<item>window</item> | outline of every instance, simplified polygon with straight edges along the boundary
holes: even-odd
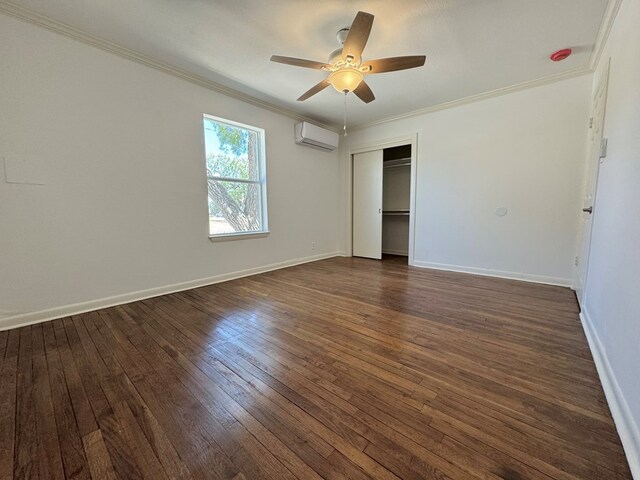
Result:
[[[209,231],[211,238],[220,238],[251,234],[268,233],[266,198],[265,155],[264,130],[210,116],[204,114],[204,135],[208,190]]]

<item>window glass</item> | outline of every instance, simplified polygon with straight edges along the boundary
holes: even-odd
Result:
[[[233,234],[263,232],[267,231],[266,206],[266,189],[264,149],[264,131],[253,127],[242,125],[205,115],[204,120],[205,155],[208,188],[209,226],[211,236],[223,236]]]

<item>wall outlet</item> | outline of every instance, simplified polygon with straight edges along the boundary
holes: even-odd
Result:
[[[314,250],[316,249],[316,244],[315,242],[311,242],[311,249]]]

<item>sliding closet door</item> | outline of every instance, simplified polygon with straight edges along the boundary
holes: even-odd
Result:
[[[353,256],[381,259],[382,253],[382,183],[383,151],[379,150],[354,155],[353,164]]]

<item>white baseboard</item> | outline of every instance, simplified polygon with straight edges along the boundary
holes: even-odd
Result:
[[[382,252],[384,254],[396,255],[401,256],[408,256],[408,251],[404,250],[397,250],[387,249],[383,249]]]
[[[471,267],[414,260],[414,266],[418,267],[457,272],[516,280],[568,287],[572,286],[572,280],[569,278],[556,277],[505,271],[475,267]]]
[[[132,302],[158,296],[191,289],[270,271],[338,256],[343,256],[343,252],[333,252],[306,257],[299,258],[243,270],[185,282],[143,290],[85,302],[61,306],[39,311],[21,314],[0,318],[0,331],[6,330],[87,312]]]
[[[633,417],[627,401],[618,383],[603,346],[587,310],[583,308],[580,317],[606,398],[626,455],[634,479],[640,480],[640,429]]]

